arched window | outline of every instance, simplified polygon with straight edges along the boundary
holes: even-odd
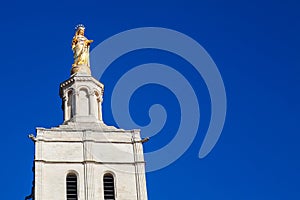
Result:
[[[76,108],[78,108],[78,115],[83,116],[88,116],[90,113],[90,108],[89,99],[88,90],[86,88],[82,88],[79,90],[78,99],[78,105],[80,105]]]
[[[76,200],[78,199],[77,194],[77,178],[76,174],[72,173],[69,173],[66,178],[66,192],[67,200]]]
[[[106,173],[108,174],[105,174],[103,178],[104,190],[104,199],[107,200],[115,200],[115,193],[114,182],[114,178],[112,174]]]

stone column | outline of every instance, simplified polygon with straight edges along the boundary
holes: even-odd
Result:
[[[79,102],[79,95],[78,91],[75,91],[73,95],[72,96],[72,102],[71,109],[72,115],[73,117],[78,115],[78,110],[77,108],[79,105],[78,106]]]
[[[64,117],[64,121],[65,121],[69,120],[68,105],[67,106],[68,102],[68,98],[67,95],[64,95],[63,98],[63,107]]]
[[[102,99],[103,101],[102,97],[98,97],[100,98],[97,98],[97,102],[98,106],[97,105],[98,109],[98,119],[102,122],[103,121],[102,116]]]

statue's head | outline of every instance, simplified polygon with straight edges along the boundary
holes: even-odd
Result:
[[[83,24],[79,24],[75,27],[76,33],[74,34],[79,35],[84,35],[85,28]]]

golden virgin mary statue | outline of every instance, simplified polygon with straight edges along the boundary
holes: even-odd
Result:
[[[90,44],[94,41],[92,40],[88,40],[84,35],[85,29],[84,25],[80,24],[75,27],[76,31],[72,41],[72,48],[73,52],[74,62],[72,65],[71,75],[78,72],[85,73],[91,75],[89,59]]]

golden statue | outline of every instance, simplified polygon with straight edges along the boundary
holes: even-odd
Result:
[[[76,31],[72,41],[72,47],[74,58],[74,62],[72,65],[71,75],[78,72],[86,73],[90,75],[91,73],[90,69],[89,56],[90,45],[93,41],[94,40],[89,40],[84,36],[85,28],[82,24],[80,24],[75,27]]]

